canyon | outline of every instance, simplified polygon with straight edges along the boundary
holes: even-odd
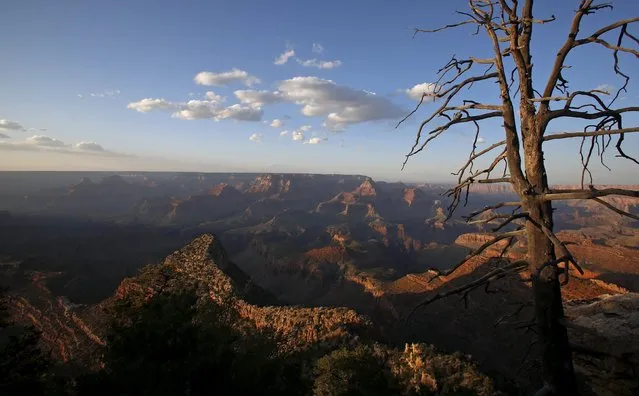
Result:
[[[470,195],[469,203],[447,220],[447,185],[434,183],[415,184],[378,182],[364,175],[127,173],[115,174],[86,173],[23,174],[20,185],[12,184],[16,174],[1,172],[0,215],[0,281],[10,287],[12,316],[22,323],[36,325],[57,360],[98,367],[97,351],[104,346],[102,309],[114,300],[132,294],[154,293],[148,282],[158,282],[159,274],[140,269],[149,264],[177,270],[184,281],[205,284],[211,299],[234,299],[237,310],[257,326],[268,328],[281,336],[283,348],[298,349],[321,343],[348,343],[365,337],[400,347],[408,342],[433,344],[447,353],[461,352],[472,355],[484,372],[494,377],[502,388],[531,389],[539,380],[539,367],[535,355],[534,335],[528,323],[532,314],[529,275],[524,272],[458,297],[443,298],[413,312],[413,308],[424,299],[450,290],[524,256],[526,241],[516,240],[505,255],[499,243],[469,260],[451,276],[436,275],[461,261],[469,252],[492,238],[489,231],[498,221],[467,223],[462,217],[491,203],[514,198],[507,185],[479,185]],[[577,308],[608,301],[615,306],[634,300],[639,289],[639,224],[589,200],[556,204],[555,221],[558,234],[585,269],[582,275],[573,270],[562,292],[572,319],[583,327],[584,317],[596,315],[596,311]],[[639,214],[639,199],[614,197],[605,201],[630,213]],[[593,361],[586,352],[575,352],[584,378],[591,376]],[[637,383],[623,379],[615,394],[632,394]],[[589,385],[594,390],[610,377],[601,377]],[[587,346],[597,342],[575,335]]]

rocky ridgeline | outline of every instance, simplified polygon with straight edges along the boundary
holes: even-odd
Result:
[[[195,239],[185,247],[175,252],[166,258],[163,264],[154,269],[154,276],[147,277],[143,275],[125,280],[116,293],[116,299],[121,299],[133,293],[143,293],[143,299],[164,291],[191,288],[196,290],[200,298],[209,298],[218,303],[227,304],[235,309],[243,319],[247,319],[253,322],[257,328],[270,331],[278,336],[283,351],[297,351],[312,348],[327,348],[342,344],[348,344],[356,341],[362,333],[369,331],[371,324],[366,318],[347,308],[311,308],[267,305],[274,303],[274,298],[268,293],[255,284],[234,264],[229,261],[226,253],[216,237],[208,233]]]

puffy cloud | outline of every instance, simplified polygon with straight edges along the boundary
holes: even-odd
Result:
[[[261,142],[263,137],[263,134],[261,133],[254,133],[249,137],[249,141],[250,140],[254,142]]]
[[[219,95],[212,91],[207,91],[205,94],[205,98],[210,101],[217,102],[219,103],[225,101],[225,99],[223,96]]]
[[[329,140],[327,138],[313,137],[303,143],[306,144],[318,144],[324,141]]]
[[[237,104],[227,107],[220,107],[225,98],[210,91],[206,93],[207,100],[190,100],[186,102],[170,102],[164,99],[155,99],[149,98],[127,104],[129,108],[143,113],[155,110],[173,111],[172,117],[185,120],[212,119],[218,120],[227,119],[232,119],[244,121],[260,121],[264,112],[258,107],[253,107]]]
[[[343,62],[339,60],[327,61],[319,61],[315,58],[307,60],[304,60],[297,58],[297,63],[305,67],[315,67],[321,69],[333,69],[341,66]]]
[[[476,143],[478,144],[482,144],[486,142],[484,138],[483,137],[479,137],[478,136],[477,141]]]
[[[338,85],[334,82],[316,77],[295,77],[280,83],[278,88],[287,100],[302,106],[301,113],[307,116],[327,116],[325,124],[330,130],[341,130],[349,125],[369,121],[397,118],[405,114],[405,110],[401,109],[386,97],[377,95],[372,95],[363,91],[344,86]]]
[[[217,72],[203,71],[198,73],[194,78],[195,83],[199,85],[212,86],[223,86],[235,83],[240,83],[250,87],[255,84],[259,84],[261,82],[259,78],[249,75],[246,71],[234,68],[232,70],[224,72]]]
[[[293,49],[289,48],[284,52],[277,57],[274,61],[275,66],[276,65],[282,65],[286,64],[291,57],[295,56],[295,52]]]
[[[299,128],[300,131],[307,132],[311,130],[312,128],[312,126],[310,125],[304,125]]]
[[[280,136],[285,136],[289,134],[289,131],[287,130],[282,131],[280,132]]]
[[[215,118],[218,120],[223,119],[233,119],[243,121],[261,121],[263,114],[263,110],[259,108],[249,107],[243,106],[239,104],[235,104],[223,109],[218,112]]]
[[[282,103],[293,103],[301,106],[301,113],[307,117],[325,116],[324,126],[333,131],[342,130],[350,125],[363,122],[398,118],[405,115],[406,111],[394,104],[388,97],[336,84],[335,82],[315,77],[295,77],[278,83],[277,90],[272,91],[262,90],[235,90],[234,95],[241,102],[224,108],[220,105],[226,98],[209,91],[203,100],[190,100],[186,102],[173,102],[157,98],[148,98],[128,104],[128,108],[144,113],[154,110],[172,111],[173,117],[187,120],[202,119],[233,119],[245,121],[261,121],[263,116],[263,107],[271,104]],[[280,121],[288,117],[284,116],[279,121],[273,120],[272,126],[281,127]],[[309,131],[309,126],[300,130],[300,132]]]
[[[269,91],[261,90],[263,91],[251,90],[236,90],[234,93],[238,100],[242,103],[255,107],[261,107],[265,105],[278,103],[284,100],[280,92],[274,91]]]
[[[68,146],[59,140],[54,138],[42,135],[33,135],[35,136],[28,137],[25,141],[26,143],[35,145],[39,146],[50,147],[63,147]]]
[[[274,119],[270,124],[271,127],[275,128],[279,128],[283,127],[284,123],[284,121],[280,119]]]
[[[76,149],[84,151],[99,152],[105,152],[104,148],[100,145],[94,142],[80,142],[75,145]]]
[[[405,90],[405,92],[411,99],[419,101],[425,93],[424,101],[430,100],[434,100],[434,93],[436,88],[436,84],[432,83],[420,83],[422,84],[417,84],[412,87]]]
[[[186,120],[207,119],[215,119],[219,111],[219,102],[215,101],[201,100],[191,100],[179,106],[180,110],[173,113],[173,117]]]
[[[295,141],[303,141],[305,136],[303,131],[296,130],[292,132],[292,139]]]
[[[324,48],[321,44],[317,43],[313,43],[312,46],[312,52],[314,53],[321,54],[324,52]]]
[[[26,127],[25,129],[20,123],[13,121],[12,121],[5,119],[0,119],[0,131],[26,131]]]
[[[176,108],[176,104],[160,98],[145,98],[137,102],[132,102],[127,105],[127,108],[143,113],[155,110],[167,110]]]

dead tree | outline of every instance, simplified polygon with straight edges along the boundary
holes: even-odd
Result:
[[[567,282],[570,264],[581,272],[578,262],[554,233],[552,201],[562,200],[591,199],[619,214],[637,219],[600,198],[611,195],[639,196],[639,191],[615,188],[601,189],[594,188],[589,167],[593,158],[598,158],[606,167],[604,155],[615,141],[616,156],[637,164],[637,160],[623,151],[623,144],[626,134],[639,132],[639,127],[629,127],[624,124],[627,114],[639,112],[639,107],[615,107],[616,101],[627,88],[630,78],[622,69],[620,57],[635,61],[639,56],[639,39],[628,29],[639,21],[638,16],[608,24],[591,33],[581,34],[580,28],[583,18],[612,7],[609,3],[595,4],[593,0],[581,0],[573,17],[564,44],[558,49],[551,72],[542,80],[535,78],[531,50],[531,40],[537,25],[553,22],[556,18],[535,19],[533,0],[481,0],[468,0],[469,11],[457,11],[465,20],[433,30],[416,29],[414,33],[432,33],[468,25],[475,27],[474,35],[484,34],[492,49],[488,58],[454,57],[440,69],[432,92],[425,92],[417,106],[400,124],[415,113],[425,101],[434,100],[439,106],[420,124],[414,143],[404,163],[427,147],[429,143],[453,127],[466,124],[475,128],[475,138],[468,159],[455,174],[458,182],[450,191],[449,218],[461,202],[466,203],[472,185],[476,183],[510,183],[520,200],[514,202],[502,202],[472,213],[466,219],[475,222],[478,216],[492,209],[513,207],[512,213],[493,216],[489,220],[504,219],[496,231],[508,224],[518,225],[514,231],[498,234],[445,274],[453,272],[469,259],[501,240],[508,240],[507,249],[515,237],[526,237],[528,249],[526,259],[497,269],[466,285],[423,301],[417,306],[422,306],[447,295],[465,293],[500,278],[526,270],[531,274],[536,326],[541,348],[544,385],[538,394],[573,395],[577,393],[570,346],[565,325],[560,285]],[[598,90],[570,90],[566,70],[570,67],[566,62],[568,55],[579,47],[600,46],[610,51],[613,71],[622,81],[622,86],[615,93]],[[564,190],[552,189],[548,182],[543,150],[544,143],[555,140],[581,138],[581,157],[582,167],[581,188]],[[480,150],[478,144],[481,122],[497,118],[502,124],[505,139]],[[490,82],[500,90],[493,103],[480,102],[461,95],[474,85]],[[592,124],[579,131],[547,134],[549,123],[559,119],[569,119]],[[488,166],[475,170],[475,161],[487,160]],[[494,177],[503,162],[504,170]],[[434,126],[435,119],[444,121]]]

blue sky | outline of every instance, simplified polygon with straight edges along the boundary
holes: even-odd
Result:
[[[428,105],[400,129],[393,128],[398,119],[416,104],[405,91],[417,84],[434,82],[436,70],[454,54],[489,57],[489,50],[483,37],[471,35],[472,27],[412,38],[413,27],[430,28],[460,20],[453,10],[466,8],[466,1],[146,1],[52,1],[5,0],[0,7],[4,20],[0,27],[0,118],[17,124],[1,124],[0,169],[137,169],[224,171],[229,170],[368,174],[379,179],[417,181],[445,181],[467,155],[473,130],[462,127],[452,130],[422,155],[414,157],[403,172],[399,171],[405,154],[411,146],[418,123],[434,105]],[[537,1],[536,17],[556,15],[557,22],[537,27],[534,38],[535,75],[543,79],[564,36],[577,1]],[[604,84],[618,88],[620,81],[612,72],[612,59],[607,49],[588,47],[575,51],[569,59],[571,88],[593,89]],[[551,181],[563,183],[579,180],[578,142],[560,142],[546,147]],[[585,19],[581,33],[586,34],[611,21],[639,14],[639,3],[632,0],[615,1],[615,9]],[[610,158],[615,174],[597,168],[599,182],[639,182],[631,162]],[[498,100],[493,85],[477,85],[468,97],[485,101]],[[498,123],[487,123],[482,135],[486,145],[503,138]],[[631,85],[622,106],[637,104],[639,98],[636,84]],[[580,123],[552,123],[551,131],[579,130]],[[625,55],[622,60],[626,70],[636,69],[636,59]],[[639,140],[628,136],[628,152],[639,152]],[[290,50],[296,52],[283,64],[275,64],[276,58]],[[344,103],[354,103],[363,106],[350,112]],[[637,117],[626,120],[626,126],[637,125]],[[262,95],[245,91],[266,91]]]

